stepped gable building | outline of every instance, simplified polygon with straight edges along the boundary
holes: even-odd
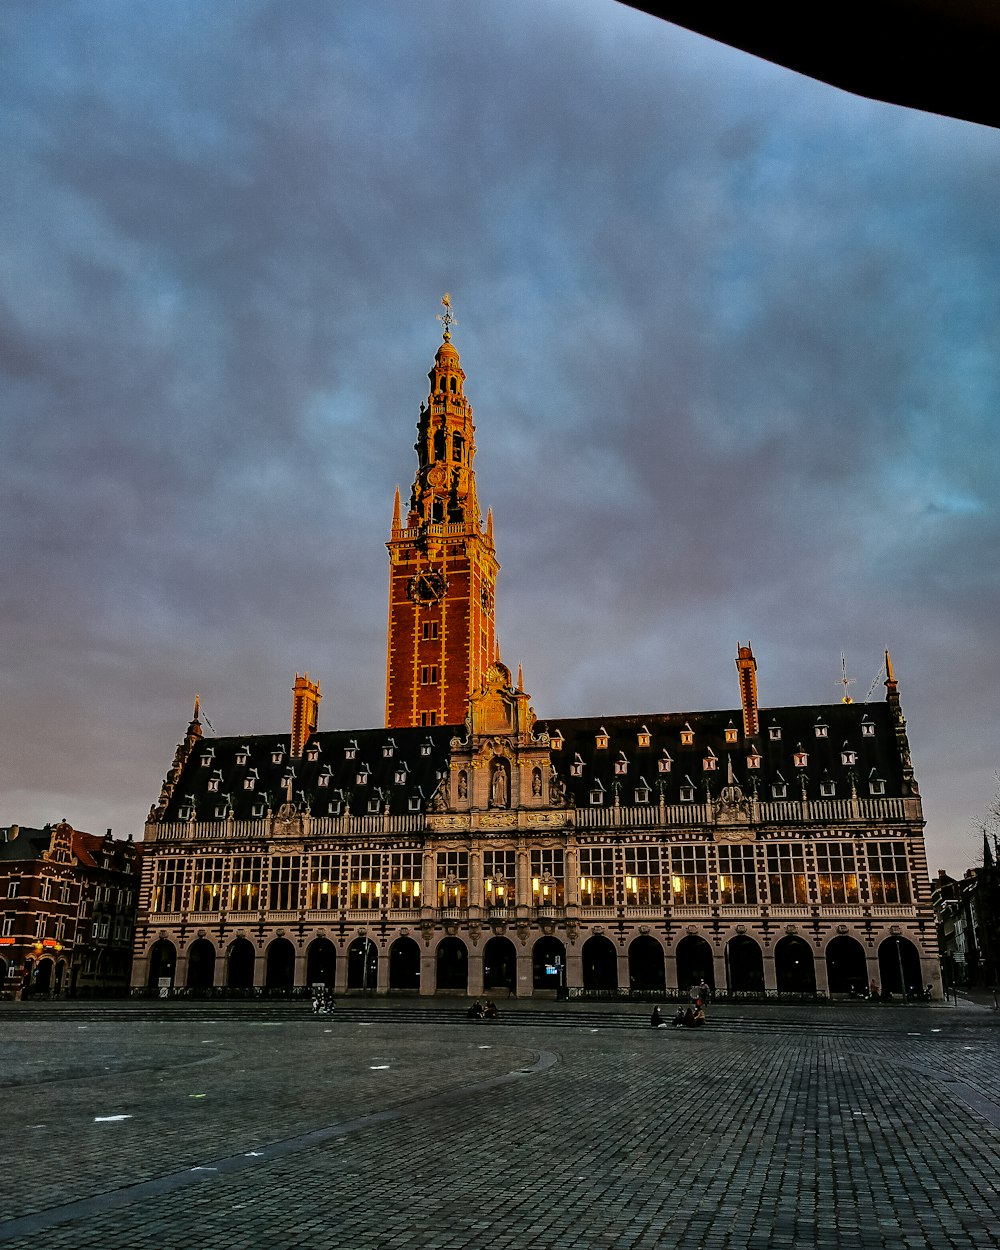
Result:
[[[136,987],[286,991],[320,982],[343,992],[683,993],[702,978],[729,994],[847,994],[875,982],[895,993],[928,984],[941,991],[922,830],[924,824],[897,686],[888,653],[885,702],[777,708],[760,707],[751,645],[738,646],[732,710],[537,720],[523,683],[500,661],[495,632],[496,557],[490,516],[483,525],[476,495],[472,419],[446,301],[445,330],[418,420],[418,467],[404,524],[398,491],[391,519],[386,728],[328,731],[318,729],[319,685],[295,675],[290,734],[205,737],[197,706],[148,821],[133,981]]]
[[[114,839],[110,830],[102,837],[76,830],[64,820],[40,830],[14,825],[0,831],[0,993],[14,997],[26,994],[127,992],[130,982],[135,915],[139,891],[141,846],[129,839]]]

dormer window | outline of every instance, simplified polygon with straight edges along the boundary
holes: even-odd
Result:
[[[798,768],[805,768],[808,763],[808,753],[805,752],[800,743],[793,755],[794,766]]]
[[[637,805],[644,805],[649,803],[651,791],[644,779],[640,779],[640,785],[637,786],[634,793],[634,800]]]
[[[599,750],[603,750],[608,749],[609,743],[609,736],[603,725],[596,736],[596,748]]]
[[[245,766],[248,762],[249,750],[248,746],[244,745],[236,753],[235,761],[238,766]]]
[[[271,755],[272,765],[280,765],[284,757],[283,749],[278,748],[272,751]]]
[[[383,744],[382,752],[383,758],[393,758],[396,743],[391,739]]]
[[[841,752],[841,763],[846,766],[851,766],[856,764],[857,756],[856,752],[848,747],[846,741]]]
[[[649,748],[651,744],[651,733],[644,724],[637,735],[637,743],[640,748]]]
[[[220,805],[215,807],[214,812],[215,819],[220,820],[226,818],[228,809],[225,805]]]
[[[411,812],[419,812],[421,809],[421,800],[419,795],[411,795],[408,800],[408,810]]]
[[[687,746],[693,745],[694,741],[694,732],[688,723],[686,723],[680,733],[680,740],[682,745]]]
[[[338,798],[336,799],[332,799],[328,804],[328,814],[332,816],[339,816],[342,811],[343,803],[342,799]]]
[[[869,720],[867,716],[861,720],[861,732],[863,737],[871,737],[875,736],[875,725],[873,721]]]
[[[772,795],[774,799],[785,799],[787,796],[787,783],[779,772],[772,786]]]
[[[820,795],[823,797],[834,797],[836,792],[835,784],[832,779],[825,778],[820,781]]]
[[[584,762],[579,754],[577,752],[570,767],[571,776],[578,777],[583,776]]]
[[[718,760],[715,754],[709,746],[706,756],[703,759],[703,771],[715,771],[717,768]]]
[[[219,792],[221,778],[219,774],[211,776],[207,783],[207,790],[210,792]]]
[[[320,748],[318,744],[313,744],[308,747],[306,751],[306,758],[308,762],[317,762],[318,760]]]
[[[367,785],[370,772],[368,765],[363,765],[356,775],[356,783],[360,786]]]
[[[623,775],[627,774],[628,768],[628,761],[623,752],[620,752],[619,758],[614,762],[614,771],[616,775]]]
[[[287,792],[294,782],[294,772],[288,772],[282,779],[281,785],[283,790]]]
[[[748,769],[759,770],[761,763],[761,755],[754,749],[747,755],[746,760]]]
[[[658,771],[661,773],[670,773],[672,766],[672,759],[666,749],[664,749],[662,755],[657,761]]]
[[[317,779],[317,785],[321,787],[328,787],[330,780],[332,774],[328,771],[327,771],[320,774]]]
[[[187,805],[179,807],[178,814],[180,820],[189,820],[192,818],[193,808]]]
[[[214,750],[210,749],[201,755],[201,767],[210,767],[214,758]]]
[[[560,751],[563,747],[564,739],[560,731],[557,728],[554,733],[550,736],[550,749],[554,751]]]
[[[420,754],[424,757],[429,757],[432,752],[432,742],[428,739],[423,742],[420,747]]]
[[[248,791],[253,791],[255,788],[257,778],[258,780],[256,770],[253,770],[253,772],[244,778],[244,789]]]
[[[604,790],[599,781],[596,786],[591,789],[589,793],[589,801],[591,805],[602,805],[604,801]]]
[[[262,803],[260,804],[251,805],[251,818],[263,818],[266,813],[266,806]]]
[[[828,737],[828,726],[818,720],[814,727],[815,738],[824,739]]]
[[[395,769],[394,780],[396,785],[405,785],[407,780],[408,771],[406,765],[404,764]]]
[[[768,726],[769,737],[771,741],[780,741],[782,736],[782,731],[780,726],[776,724],[772,724]]]
[[[735,725],[731,721],[725,729],[725,742],[728,744],[736,744],[738,740],[738,731]]]
[[[345,747],[345,759],[352,760],[356,758],[358,745],[356,740],[351,740]]]
[[[379,814],[381,810],[381,799],[377,798],[371,798],[368,802],[368,810],[369,814]]]
[[[885,795],[885,780],[877,776],[873,768],[869,778],[869,790],[872,795]]]
[[[686,803],[695,801],[695,787],[689,776],[686,776],[684,781],[679,788],[679,793],[680,801]]]

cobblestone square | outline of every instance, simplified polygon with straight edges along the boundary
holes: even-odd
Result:
[[[997,1016],[975,1007],[714,1008],[705,1030],[652,1030],[641,1004],[509,1004],[496,1025],[465,1020],[458,1001],[417,1012],[404,1003],[345,1003],[333,1018],[308,1016],[305,1007],[215,1004],[4,1004],[0,1010],[4,1120],[0,1244],[7,1248],[191,1250],[196,1247],[375,1250],[460,1250],[479,1246],[587,1250],[607,1247],[770,1250],[782,1247],[991,1247],[1000,1245],[1000,1084]]]

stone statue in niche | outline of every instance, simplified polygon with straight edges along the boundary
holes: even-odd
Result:
[[[468,780],[466,772],[463,770],[459,772],[457,787],[457,794],[459,799],[466,799],[468,795]]]
[[[503,762],[495,759],[491,770],[490,793],[490,806],[494,808],[507,808],[509,801],[509,793],[507,775]]]
[[[542,790],[542,781],[541,770],[537,767],[532,770],[532,794],[535,798],[541,796]]]

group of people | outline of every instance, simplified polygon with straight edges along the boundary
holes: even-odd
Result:
[[[480,1019],[488,1019],[493,1020],[498,1019],[498,1012],[494,1002],[488,999],[482,1002],[478,999],[469,1008],[467,1014],[469,1018]]]
[[[703,1026],[706,1021],[704,1005],[710,998],[711,989],[703,978],[700,983],[691,987],[690,993],[691,1003],[686,1009],[683,1005],[679,1006],[673,1017],[669,1022],[663,1017],[658,1005],[654,1006],[650,1020],[651,1027],[656,1028],[677,1027],[686,1027],[695,1028]]]
[[[326,987],[314,987],[312,998],[312,1010],[313,1014],[332,1014],[335,1009],[335,1003],[332,990]]]

